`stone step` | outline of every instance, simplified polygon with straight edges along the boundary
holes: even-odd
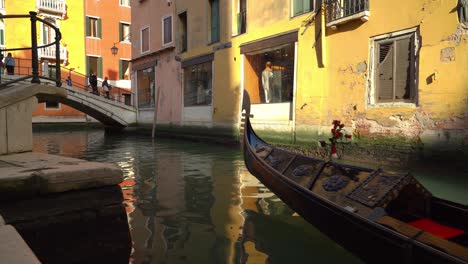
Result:
[[[32,251],[26,243],[13,226],[9,225],[0,225],[0,254],[2,263],[15,264],[35,264],[40,262]]]

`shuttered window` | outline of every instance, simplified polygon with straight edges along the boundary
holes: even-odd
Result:
[[[101,30],[102,24],[101,19],[89,17],[86,17],[86,36],[91,37],[101,38]]]
[[[296,16],[309,12],[313,10],[313,0],[292,0],[292,16]]]
[[[220,40],[220,21],[219,4],[219,0],[210,0],[210,25],[211,33],[210,38],[211,36],[210,42],[212,43],[221,41]]]
[[[375,58],[375,77],[376,91],[375,89],[376,102],[415,102],[416,92],[416,81],[415,74],[416,70],[415,45],[415,33],[377,41],[375,47],[376,51]]]

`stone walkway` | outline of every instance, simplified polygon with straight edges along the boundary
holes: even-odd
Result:
[[[119,167],[113,164],[92,162],[71,158],[32,152],[20,153],[0,156],[0,201],[8,204],[20,199],[25,199],[52,193],[60,193],[75,190],[81,190],[114,185],[121,183],[123,179],[123,174]],[[40,263],[37,258],[13,226],[7,225],[0,214],[0,255],[2,259],[2,263],[20,263],[24,264],[35,263]]]

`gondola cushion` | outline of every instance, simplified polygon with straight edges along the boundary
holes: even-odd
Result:
[[[453,238],[454,237],[464,234],[464,231],[459,229],[447,226],[442,225],[429,219],[425,218],[408,223],[409,224],[413,226],[445,239]]]

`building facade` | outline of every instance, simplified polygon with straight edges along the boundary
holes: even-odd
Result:
[[[8,14],[27,14],[31,11],[36,11],[38,17],[59,28],[62,36],[60,43],[60,50],[56,51],[55,45],[38,49],[40,72],[41,76],[55,78],[55,72],[60,69],[63,84],[67,85],[65,79],[70,76],[74,87],[84,89],[87,84],[87,77],[92,70],[96,73],[101,81],[107,76],[113,86],[127,89],[130,95],[129,62],[131,58],[129,32],[131,21],[130,0],[109,1],[87,0],[78,1],[62,0],[30,0],[26,1],[5,1],[4,8],[0,10]],[[68,106],[55,102],[40,103],[33,113],[33,122],[82,122],[90,120],[85,114]],[[0,42],[7,48],[30,47],[31,41],[30,24],[28,20],[6,19],[0,27],[0,33],[4,34]],[[16,61],[15,74],[31,74],[31,50],[26,50],[10,51]],[[37,44],[41,46],[55,41],[55,32],[48,24],[37,22]],[[110,49],[115,46],[119,49],[116,55],[112,54]],[[60,62],[56,62],[56,52],[60,52]],[[102,12],[102,10],[113,10],[113,12]]]
[[[181,103],[180,74],[175,54],[174,17],[174,5],[169,1],[132,1],[132,25],[131,29],[132,43],[132,61],[131,76],[133,93],[136,99],[136,106],[138,110],[138,121],[139,125],[152,124],[156,118],[158,123],[178,125],[180,123]]]
[[[175,81],[168,86],[160,84],[161,90],[181,90],[179,101],[160,97],[162,104],[172,104],[172,116],[167,115],[168,120],[183,127],[208,127],[212,131],[229,128],[233,137],[238,136],[243,95],[248,94],[254,126],[266,139],[315,147],[319,141],[328,142],[333,119],[345,124],[346,131],[354,135],[352,146],[358,150],[351,154],[358,157],[363,153],[385,156],[385,150],[393,150],[396,154],[388,158],[398,162],[416,154],[429,155],[446,152],[467,154],[467,110],[468,75],[463,73],[468,65],[466,8],[458,1],[399,1],[390,3],[368,0],[332,0],[320,1],[266,0],[261,2],[245,0],[206,0],[192,1],[176,0],[160,3],[167,8],[171,8],[174,43],[171,47],[170,68],[161,63],[161,71],[169,70],[174,74],[165,76],[166,82]],[[140,17],[140,24],[158,23],[158,30],[163,28],[166,13],[151,17]],[[164,35],[156,31],[160,44]],[[149,1],[141,1],[135,5],[146,5]]]

